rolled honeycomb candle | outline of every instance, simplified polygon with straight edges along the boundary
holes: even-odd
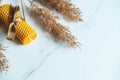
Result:
[[[15,22],[16,26],[16,37],[24,44],[28,44],[34,40],[37,36],[36,32],[32,29],[32,28],[26,21],[22,19],[21,15],[17,12],[15,15],[16,16],[14,17],[20,21],[17,21]],[[10,22],[10,13],[11,5],[7,4],[0,6],[0,18],[3,22],[4,23],[8,26],[9,26]],[[22,20],[19,20],[20,18]]]

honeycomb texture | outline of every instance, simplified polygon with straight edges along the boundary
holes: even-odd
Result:
[[[18,21],[16,21],[16,37],[24,44],[28,44],[34,40],[37,36],[36,32],[32,29],[32,28],[26,21],[22,20]],[[0,18],[3,22],[4,23],[8,26],[9,26],[10,22],[9,18],[10,10],[10,6],[11,5],[7,4],[0,7]],[[21,17],[19,13],[16,13],[15,17],[17,20],[17,18],[21,19]]]

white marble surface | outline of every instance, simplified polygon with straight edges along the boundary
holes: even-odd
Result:
[[[0,24],[0,44],[2,44],[9,47],[8,48],[6,52],[5,50],[5,53],[9,59],[10,63],[10,68],[7,74],[3,73],[0,73],[0,80],[120,80],[120,35],[119,37],[120,31],[120,9],[119,11],[120,5],[119,6],[120,1],[118,0],[71,0],[73,3],[81,9],[83,16],[84,23],[71,23],[64,20],[60,20],[63,24],[69,27],[72,33],[76,36],[78,40],[82,43],[81,50],[75,49],[70,48],[51,39],[48,33],[41,30],[40,25],[36,23],[36,22],[30,15],[26,15],[26,19],[30,24],[36,30],[38,35],[37,39],[30,44],[28,45],[23,45],[12,42],[7,40],[6,37],[6,30],[5,26],[1,23]],[[2,4],[10,3],[15,5],[18,4],[20,5],[20,0],[3,0]],[[29,14],[28,6],[26,1],[25,6],[26,4],[25,14]]]

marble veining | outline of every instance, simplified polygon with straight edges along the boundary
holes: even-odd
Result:
[[[9,59],[10,63],[10,68],[8,72],[6,73],[1,73],[0,71],[0,80],[120,80],[119,74],[120,66],[119,60],[120,54],[119,46],[120,44],[120,40],[119,36],[120,32],[119,30],[120,22],[119,24],[120,18],[119,3],[120,1],[116,0],[85,0],[84,1],[80,0],[71,0],[74,4],[80,8],[83,14],[84,23],[74,23],[64,22],[65,26],[69,25],[69,27],[72,32],[78,39],[82,43],[81,50],[75,49],[70,48],[65,45],[62,44],[57,41],[51,39],[48,33],[45,32],[41,30],[40,25],[31,17],[28,8],[29,8],[29,3],[28,5],[26,0],[25,3],[25,14],[29,14],[29,15],[26,15],[26,19],[30,24],[36,30],[39,35],[37,39],[32,43],[26,46],[22,45],[6,40],[6,32],[4,31],[8,30],[4,27],[3,23],[0,23],[0,44],[2,44],[9,47],[8,48],[6,52],[5,50],[5,53]],[[3,4],[10,3],[14,5],[21,5],[19,0],[5,0],[1,3]]]

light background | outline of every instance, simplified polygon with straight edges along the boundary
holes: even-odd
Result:
[[[29,5],[26,0],[25,3],[25,11],[27,22],[37,31],[38,35],[37,39],[30,44],[28,45],[22,45],[6,40],[6,29],[2,23],[0,23],[0,44],[2,44],[9,47],[5,53],[9,59],[10,63],[10,68],[7,74],[7,75],[4,73],[0,73],[0,80],[120,80],[120,34],[120,1],[118,0],[72,0],[70,1],[78,7],[79,7],[82,13],[84,22],[82,23],[71,23],[62,19],[59,21],[63,24],[69,27],[71,31],[82,44],[81,49],[81,51],[77,49],[73,49],[66,46],[58,42],[51,39],[48,33],[43,31],[40,27],[40,24],[33,19],[30,15],[28,9]],[[20,0],[3,0],[2,4],[10,3],[14,5],[19,4],[20,6]]]

